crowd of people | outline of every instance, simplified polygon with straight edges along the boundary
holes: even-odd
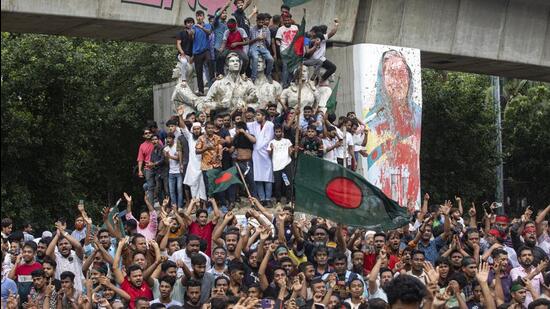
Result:
[[[297,152],[318,157],[353,170],[360,169],[368,138],[368,128],[352,111],[341,117],[307,106],[299,111],[270,102],[265,109],[241,108],[234,110],[187,113],[182,105],[161,129],[152,121],[143,130],[143,143],[139,146],[136,173],[143,183],[143,195],[135,199],[124,192],[120,203],[103,209],[102,218],[91,218],[81,200],[70,221],[65,218],[72,214],[60,214],[54,229],[35,236],[32,222],[17,227],[9,217],[1,220],[2,250],[2,308],[83,308],[169,308],[236,309],[269,308],[281,309],[400,308],[522,308],[537,309],[550,308],[550,228],[548,222],[550,205],[535,212],[529,206],[518,219],[504,215],[502,207],[496,203],[464,209],[462,199],[457,197],[452,201],[432,201],[426,192],[418,210],[410,209],[410,224],[394,230],[374,231],[333,222],[325,218],[294,213],[293,179]],[[279,53],[289,46],[298,30],[287,6],[281,6],[281,15],[271,16],[256,9],[248,17],[244,12],[251,1],[236,0],[232,17],[228,16],[231,0],[206,21],[203,11],[185,20],[185,29],[177,35],[178,61],[194,64],[197,74],[199,93],[204,93],[203,69],[210,84],[216,74],[223,74],[223,61],[229,52],[236,52],[244,64],[242,73],[256,79],[258,57],[265,59],[267,77],[288,86],[290,74]],[[314,26],[309,33],[304,63],[324,72],[315,75],[318,83],[324,83],[337,68],[325,58],[326,40],[336,33],[339,24],[335,20],[335,27],[328,31],[326,26]],[[236,166],[242,185],[234,184],[224,191],[210,194],[213,185],[212,170],[227,170]],[[248,20],[254,16],[258,24],[251,26]]]

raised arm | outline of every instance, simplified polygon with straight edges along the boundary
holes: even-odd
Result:
[[[269,282],[266,275],[266,271],[269,260],[276,248],[276,244],[271,244],[268,248],[268,250],[263,258],[259,268],[258,273],[260,281],[260,285],[262,290],[266,290],[269,286]]]
[[[537,216],[536,217],[535,221],[537,229],[536,231],[538,236],[542,235],[544,231],[544,227],[543,227],[542,223],[545,219],[550,213],[550,206],[549,204],[546,208],[539,212]]]
[[[342,229],[343,231],[343,225],[339,223],[336,232],[337,248],[340,252],[345,253],[346,251],[346,243],[343,234]]]
[[[55,260],[55,248],[61,236],[62,232],[65,228],[67,223],[57,222],[56,221],[55,225],[57,229],[55,235],[49,244],[46,250],[46,256],[48,256]]]
[[[217,245],[222,246],[223,246],[223,242],[221,238],[223,231],[228,224],[234,219],[234,215],[232,211],[228,211],[230,212],[227,212],[221,224],[216,225],[212,235],[212,238]]]
[[[242,260],[241,255],[242,252],[244,247],[248,242],[248,237],[249,239],[251,224],[247,225],[247,228],[243,228],[240,232],[240,235],[239,240],[236,246],[235,253],[235,259],[239,260],[240,261]]]
[[[113,265],[113,273],[112,271],[115,281],[120,285],[124,280],[124,276],[121,269],[120,268],[120,261],[123,247],[128,243],[129,237],[125,237],[119,241],[117,249],[115,255]]]
[[[470,215],[469,222],[469,226],[473,228],[477,228],[477,224],[476,211],[475,205],[472,201],[472,206],[469,210],[469,217]]]
[[[327,35],[328,39],[329,39],[334,36],[337,32],[339,27],[339,22],[338,18],[334,18],[334,23],[332,28],[328,33]]]
[[[285,230],[284,225],[285,215],[283,212],[279,212],[277,216],[276,222],[277,226],[278,238],[279,243],[286,246],[287,243],[285,235]]]
[[[103,217],[103,221],[107,230],[109,234],[116,238],[118,240],[122,239],[122,235],[119,229],[118,228],[118,224],[117,226],[113,226],[110,221],[109,218],[111,210],[110,208],[104,207],[102,213]],[[115,216],[114,218],[113,216],[113,222],[114,220]]]
[[[378,279],[380,269],[383,261],[387,260],[387,256],[385,253],[385,251],[381,250],[382,251],[378,254],[376,262],[368,276],[368,289],[369,295],[375,294],[378,289],[377,279]]]
[[[159,245],[154,240],[150,240],[149,245],[154,248],[155,254],[155,261],[148,267],[143,272],[143,277],[151,286],[154,284],[154,280],[150,277],[156,269],[160,266],[162,262],[167,260],[166,256],[161,257]]]
[[[253,206],[254,209],[254,207],[257,209],[271,222],[273,221],[274,217],[267,209],[263,207],[259,201],[254,197],[249,197],[249,199]]]
[[[113,290],[114,292],[120,296],[127,302],[129,302],[131,298],[131,296],[123,290],[114,285],[108,277],[104,276],[103,276],[99,278],[99,280],[100,284],[108,288]]]
[[[219,208],[215,199],[213,198],[209,198],[209,200],[211,203],[213,210],[213,215],[212,220],[211,220],[213,224],[217,224],[217,223],[220,217],[221,219],[222,214]]]

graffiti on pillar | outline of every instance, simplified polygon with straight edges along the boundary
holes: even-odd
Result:
[[[214,14],[217,9],[222,7],[226,4],[226,0],[187,0],[189,6],[192,11],[201,10],[203,10],[207,12],[207,14]]]
[[[190,9],[194,12],[198,10],[202,10],[207,12],[209,14],[214,14],[217,9],[222,7],[226,4],[226,0],[187,0],[187,3]],[[175,0],[121,0],[122,3],[134,4],[147,6],[161,9],[172,10],[173,6]]]
[[[174,0],[121,0],[122,3],[126,3],[142,5],[153,7],[161,9],[172,10]]]

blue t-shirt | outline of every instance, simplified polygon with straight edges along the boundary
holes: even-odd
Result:
[[[215,15],[214,24],[214,48],[218,50],[221,46],[223,41],[224,32],[229,29],[228,28],[225,22],[221,21],[221,12],[219,12]]]
[[[204,31],[195,25],[193,25],[194,34],[193,49],[193,55],[196,55],[201,54],[209,49],[209,35]],[[208,24],[204,24],[203,27],[208,30],[212,31],[212,25]]]
[[[1,293],[2,307],[4,307],[11,291],[12,294],[14,295],[18,294],[17,285],[13,280],[8,278],[4,278],[1,282]]]

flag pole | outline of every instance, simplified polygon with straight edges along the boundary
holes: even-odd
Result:
[[[239,162],[235,162],[235,165],[238,171],[241,178],[242,182],[245,187],[247,194],[250,199],[251,195],[251,194],[248,187],[243,174],[238,163]]]

